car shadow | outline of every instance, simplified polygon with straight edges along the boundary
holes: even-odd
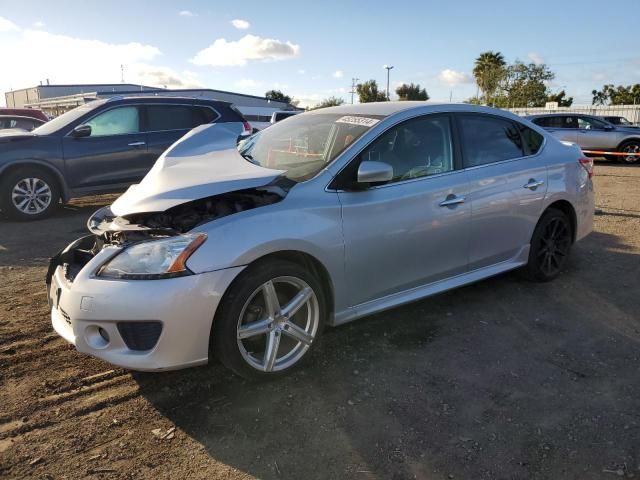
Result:
[[[567,270],[555,281],[544,285],[525,282],[516,271],[328,330],[305,368],[271,381],[249,381],[239,378],[216,363],[190,370],[157,374],[134,374],[143,396],[184,433],[203,446],[212,459],[259,478],[497,478],[568,477],[595,478],[618,459],[633,457],[637,452],[637,415],[640,393],[637,377],[640,324],[637,316],[640,300],[631,282],[640,263],[640,255],[614,235],[594,233],[577,245]]]
[[[47,260],[75,239],[87,233],[86,223],[89,217],[98,209],[113,202],[117,195],[103,195],[77,199],[56,209],[50,217],[41,220],[16,222],[5,218],[0,218],[0,267],[35,266],[46,266]]]

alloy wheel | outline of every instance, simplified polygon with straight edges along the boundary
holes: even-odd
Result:
[[[41,213],[48,208],[52,200],[52,193],[51,188],[43,179],[31,177],[19,180],[14,186],[11,192],[11,196],[14,207],[19,211],[25,214],[34,215]]]
[[[547,276],[552,276],[556,275],[563,265],[569,253],[571,242],[571,235],[569,227],[563,218],[555,217],[546,226],[543,234],[540,240],[540,247],[537,253],[537,259],[539,263],[540,270]]]
[[[255,290],[249,297],[241,311],[237,326],[237,341],[240,352],[244,360],[255,369],[265,372],[273,372],[283,370],[296,364],[307,352],[314,340],[320,323],[320,311],[317,297],[313,289],[304,281],[298,277],[284,276],[267,281]]]
[[[622,148],[622,152],[625,153],[636,154],[632,155],[622,156],[623,160],[627,163],[635,163],[640,161],[640,144],[632,143],[627,145]]]

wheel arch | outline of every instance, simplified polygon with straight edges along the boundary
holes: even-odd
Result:
[[[634,137],[636,136],[632,137],[628,137],[624,139],[620,142],[616,148],[617,152],[627,144],[631,142],[633,142],[640,143],[640,136]]]
[[[0,166],[0,174],[4,174],[27,167],[35,167],[44,170],[53,175],[57,182],[63,202],[69,201],[71,194],[63,175],[56,167],[44,161],[32,159],[28,159],[26,160],[19,160]]]
[[[577,215],[574,206],[567,200],[563,199],[559,199],[554,201],[547,206],[540,217],[540,218],[550,209],[554,209],[562,211],[569,219],[570,221],[572,232],[572,243],[574,243],[576,239],[577,231]]]
[[[318,277],[323,289],[323,293],[327,303],[328,324],[332,324],[332,320],[335,309],[334,283],[328,270],[323,263],[314,256],[306,252],[299,250],[277,250],[263,255],[254,259],[245,266],[245,269],[250,266],[263,262],[271,260],[279,260],[290,261],[310,270]],[[227,287],[220,301],[220,305],[224,301],[234,282],[238,281],[239,273]],[[215,309],[218,314],[219,308]],[[215,315],[213,321],[215,323]],[[213,326],[211,331],[213,333]]]

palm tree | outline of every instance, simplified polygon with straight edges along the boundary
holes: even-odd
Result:
[[[500,81],[504,75],[506,63],[504,57],[500,52],[486,51],[479,55],[474,64],[473,74],[476,80],[478,86],[484,95],[487,105],[491,96],[493,96],[497,89]]]

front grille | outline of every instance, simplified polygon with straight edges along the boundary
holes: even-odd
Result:
[[[129,349],[137,351],[143,351],[150,350],[156,345],[162,330],[162,324],[158,321],[147,321],[145,322],[118,322],[117,325],[118,330],[123,340]]]

